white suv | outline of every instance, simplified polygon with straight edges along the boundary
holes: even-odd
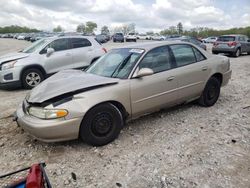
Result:
[[[137,41],[137,37],[135,33],[127,33],[129,34],[125,36],[126,40],[126,42],[132,41],[136,42]]]
[[[80,69],[89,66],[93,62],[103,55],[106,51],[93,37],[73,36],[69,36],[65,37],[54,37],[44,38],[34,43],[27,48],[19,52],[5,55],[0,57],[0,88],[5,88],[21,86],[28,89],[33,88],[46,78],[51,75],[61,70],[68,69]]]

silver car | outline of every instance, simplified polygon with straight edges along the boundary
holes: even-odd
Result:
[[[196,100],[203,106],[208,107],[214,105],[219,97],[221,86],[225,86],[228,82],[231,76],[231,72],[229,58],[222,56],[215,56],[190,43],[173,41],[171,42],[156,42],[144,43],[111,50],[111,51],[100,58],[84,72],[80,70],[67,70],[59,72],[46,80],[32,90],[27,96],[16,112],[16,119],[18,124],[25,130],[37,138],[44,141],[50,142],[82,138],[86,143],[97,146],[106,144],[114,140],[119,134],[126,120],[130,120],[158,110],[164,108],[191,101]]]
[[[71,36],[65,37],[56,37],[44,38],[34,43],[27,48],[19,52],[5,55],[0,57],[0,88],[15,86],[19,86],[22,85],[25,89],[33,88],[49,76],[61,70],[68,69],[80,69],[88,66],[97,59],[105,53],[106,51],[93,37]]]
[[[213,54],[224,53],[232,55],[235,57],[239,57],[242,53],[246,53],[250,55],[250,41],[247,36],[243,35],[223,35],[219,37],[218,37],[217,41],[213,43],[212,52]]]

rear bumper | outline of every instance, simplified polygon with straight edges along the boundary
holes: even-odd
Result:
[[[228,71],[223,74],[223,78],[222,85],[223,86],[227,85],[230,79],[231,79],[232,71],[233,70],[230,70]]]
[[[212,52],[219,53],[235,53],[236,51],[236,49],[234,48],[214,48],[213,46],[212,51]]]

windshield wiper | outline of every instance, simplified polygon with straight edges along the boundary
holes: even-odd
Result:
[[[119,73],[119,72],[126,64],[132,55],[132,53],[122,61],[117,67],[111,75],[112,78],[116,78],[116,77]],[[115,72],[116,74],[114,77]]]

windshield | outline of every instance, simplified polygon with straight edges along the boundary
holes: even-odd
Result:
[[[221,36],[216,40],[219,41],[227,42],[231,41],[235,41],[235,37],[233,36]]]
[[[45,44],[48,40],[46,39],[41,39],[37,41],[28,47],[23,50],[22,52],[27,53],[31,53],[36,51]]]
[[[119,36],[123,36],[123,34],[121,33],[117,33],[114,35]]]
[[[91,66],[86,70],[86,72],[102,76],[109,77],[117,78],[121,78],[123,79],[128,77],[135,64],[139,58],[140,58],[144,51],[144,50],[140,49],[124,48],[122,49],[115,49],[106,54],[99,59]]]

